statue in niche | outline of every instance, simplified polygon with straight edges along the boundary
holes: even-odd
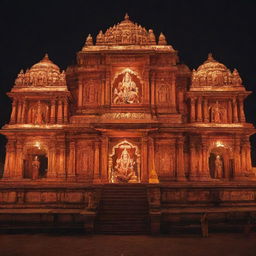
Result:
[[[35,156],[33,161],[32,162],[32,179],[34,180],[39,178],[39,176],[40,162],[38,156]]]
[[[217,102],[214,106],[211,107],[211,121],[217,123],[221,123],[223,121],[223,117],[224,113],[222,112],[224,112],[222,107],[220,107],[218,101]]]
[[[47,121],[48,108],[45,103],[41,103],[41,101],[38,101],[36,105],[35,105],[30,108],[28,116],[29,116],[31,123],[38,125],[47,123],[48,119]]]
[[[134,169],[134,166],[136,162],[131,157],[129,153],[125,147],[124,149],[121,154],[121,155],[116,161],[116,165],[114,166],[115,172],[115,176],[118,181],[124,183],[128,182],[135,181],[137,180]]]
[[[168,89],[166,85],[164,84],[159,88],[158,95],[158,102],[161,103],[167,103],[168,101]]]
[[[114,104],[128,104],[139,103],[139,98],[138,91],[139,93],[138,87],[137,87],[135,82],[133,81],[131,75],[130,76],[129,72],[126,72],[121,82],[119,82],[118,87],[114,89],[114,101],[113,99]]]
[[[215,167],[214,178],[219,179],[223,177],[223,162],[220,155],[217,155],[214,163],[216,165],[214,165]]]

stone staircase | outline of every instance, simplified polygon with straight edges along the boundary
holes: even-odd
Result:
[[[149,221],[148,212],[147,189],[145,185],[139,184],[108,184],[103,187],[99,209],[98,214],[95,221],[95,232],[101,234],[122,234],[126,235],[131,234],[148,234],[148,219]]]

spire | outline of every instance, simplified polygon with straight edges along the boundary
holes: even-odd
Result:
[[[156,39],[154,33],[152,29],[149,29],[148,34],[149,32],[149,39],[151,44],[155,45],[156,43]]]
[[[167,42],[165,37],[163,33],[161,31],[160,37],[159,35],[158,45],[167,45]]]
[[[128,13],[126,13],[124,18],[125,20],[129,20],[129,16]]]
[[[93,44],[93,40],[91,34],[89,34],[86,39],[85,45],[88,46],[92,46]]]
[[[47,52],[42,60],[43,61],[49,61],[49,57]]]
[[[213,58],[213,54],[211,53],[208,54],[208,59],[206,60],[210,61],[214,61],[216,59]]]

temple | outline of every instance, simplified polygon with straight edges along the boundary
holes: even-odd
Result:
[[[2,127],[1,132],[7,138],[5,167],[3,176],[0,182],[0,200],[5,210],[14,208],[39,209],[47,207],[60,208],[84,209],[86,205],[97,212],[99,208],[92,205],[99,205],[107,194],[119,189],[128,193],[134,189],[137,194],[145,188],[148,200],[148,212],[151,217],[151,229],[157,232],[162,222],[172,222],[170,215],[163,210],[179,205],[190,207],[196,205],[212,206],[213,202],[226,205],[242,204],[255,205],[256,177],[251,164],[250,144],[249,137],[256,132],[253,125],[246,122],[244,111],[244,100],[251,92],[247,91],[237,70],[231,71],[210,54],[203,64],[191,71],[185,64],[180,64],[178,55],[162,33],[157,39],[152,29],[147,30],[134,22],[126,14],[125,19],[105,32],[100,31],[95,40],[89,34],[82,49],[77,54],[77,65],[69,66],[64,72],[45,55],[43,59],[26,71],[20,70],[9,96],[12,100],[12,111],[9,124]]]

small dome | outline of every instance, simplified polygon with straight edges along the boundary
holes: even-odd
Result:
[[[66,83],[65,72],[60,73],[60,68],[49,59],[48,54],[46,54],[42,60],[34,65],[24,73],[22,69],[17,78],[15,81],[15,85],[14,88],[19,89],[24,88],[32,90],[55,90],[57,86],[59,88],[66,88]]]
[[[223,64],[219,62],[214,59],[211,53],[208,56],[208,58],[203,64],[199,66],[197,70],[193,70],[192,75],[192,83],[191,88],[204,88],[204,90],[223,90],[235,87],[241,87],[238,89],[243,89],[242,82],[242,81],[239,74],[236,69],[235,69],[233,73]]]

